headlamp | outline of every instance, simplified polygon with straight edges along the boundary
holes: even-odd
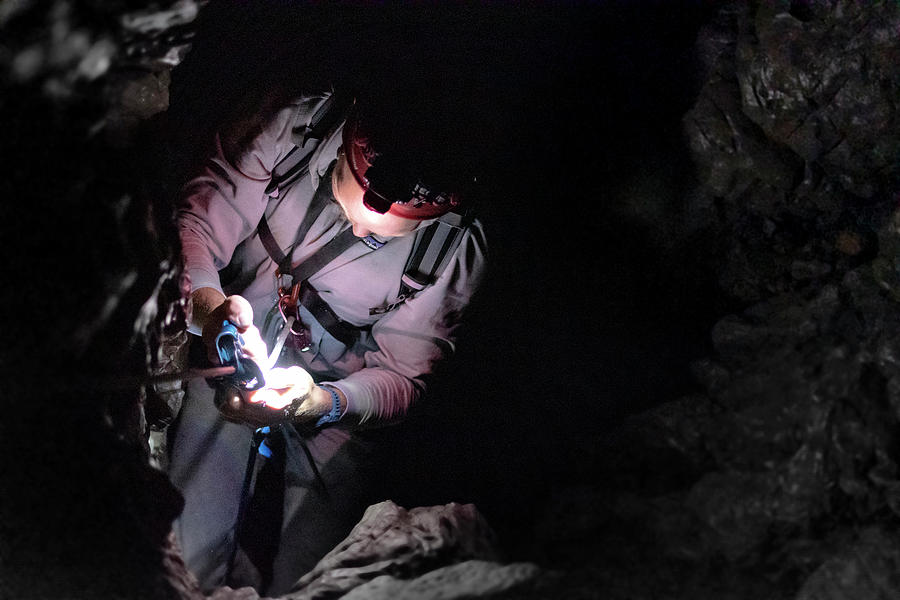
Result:
[[[459,194],[441,191],[427,184],[395,155],[391,157],[389,149],[385,154],[375,150],[360,121],[359,111],[354,107],[351,111],[344,126],[342,138],[344,152],[349,168],[355,180],[364,190],[363,203],[369,209],[380,214],[388,213],[405,218],[421,220],[438,217],[452,210],[460,204]]]

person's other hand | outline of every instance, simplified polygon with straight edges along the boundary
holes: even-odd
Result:
[[[289,405],[296,399],[307,399],[315,385],[311,376],[305,370],[298,366],[293,366],[286,368],[272,368],[266,376],[266,384],[263,388],[247,393],[247,399],[250,403],[264,405],[270,408],[281,409]]]
[[[228,391],[229,396],[217,404],[218,408],[228,420],[247,423],[259,427],[289,420],[308,421],[320,414],[322,407],[313,406],[313,391],[316,387],[311,376],[303,369],[297,366],[293,366],[286,368],[273,368],[266,375],[266,386],[258,390],[248,392],[232,389]],[[294,410],[289,409],[290,415],[284,410],[291,406],[297,400]]]

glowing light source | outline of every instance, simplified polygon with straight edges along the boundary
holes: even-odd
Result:
[[[266,384],[263,388],[247,393],[247,401],[256,404],[261,404],[274,409],[286,408],[294,399],[306,397],[315,386],[311,376],[303,368],[295,366],[285,368],[273,368],[263,372]]]

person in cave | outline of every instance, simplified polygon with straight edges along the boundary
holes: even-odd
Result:
[[[191,347],[197,361],[218,362],[215,338],[230,321],[241,334],[244,355],[260,366],[270,385],[251,392],[198,380],[189,382],[181,412],[169,432],[169,475],[185,496],[185,507],[174,527],[186,562],[206,590],[220,585],[251,586],[267,596],[285,593],[351,530],[371,502],[380,462],[378,427],[399,422],[423,395],[435,367],[451,355],[463,313],[484,274],[486,246],[482,224],[465,210],[475,192],[472,164],[458,122],[438,114],[416,94],[349,96],[328,93],[302,96],[274,114],[246,145],[221,132],[216,138],[216,152],[184,187],[177,214],[186,272],[191,282],[190,332],[201,335]],[[280,336],[284,349],[274,348]]]

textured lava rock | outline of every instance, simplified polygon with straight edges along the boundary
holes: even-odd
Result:
[[[303,577],[288,597],[296,599],[329,597],[345,592],[381,575],[409,579],[436,566],[470,559],[497,560],[498,556],[494,534],[473,505],[449,504],[445,506],[413,508],[407,512],[389,500],[369,507],[360,522],[345,539],[320,561],[315,568]]]
[[[898,597],[900,593],[900,578],[897,574],[900,563],[900,548],[894,531],[887,531],[877,528],[868,528],[860,532],[859,539],[828,560],[811,575],[797,594],[796,600],[838,600],[862,598],[884,600]]]
[[[490,598],[528,582],[541,572],[536,565],[527,563],[517,563],[505,565],[490,562],[470,560],[456,565],[436,569],[413,580],[403,580],[388,576],[379,577],[353,590],[344,596],[347,600],[382,599],[435,599]]]
[[[721,257],[715,266],[723,291],[745,302],[753,302],[827,277],[832,269],[846,266],[848,256],[871,259],[873,237],[892,210],[898,174],[898,140],[897,100],[900,87],[896,73],[898,12],[892,3],[861,4],[850,2],[817,3],[810,11],[796,9],[801,3],[774,2],[756,6],[738,1],[725,8],[705,30],[699,43],[708,78],[694,107],[684,117],[685,128],[702,186],[687,207],[689,227],[699,227],[706,235],[721,236]]]
[[[685,196],[683,240],[668,243],[704,263],[730,308],[710,329],[711,354],[691,367],[702,391],[629,418],[619,430],[579,446],[579,457],[590,456],[584,478],[596,483],[558,492],[536,534],[548,565],[576,564],[582,555],[600,561],[583,560],[579,578],[608,586],[610,597],[795,598],[895,597],[896,545],[887,533],[896,528],[900,427],[897,408],[900,387],[898,295],[898,98],[900,7],[890,2],[867,4],[839,1],[735,3],[723,7],[699,35],[698,53],[705,82],[682,123],[697,169],[697,187]],[[654,577],[622,591],[616,585],[631,581],[624,563],[637,562]],[[566,513],[591,514],[567,520]]]

